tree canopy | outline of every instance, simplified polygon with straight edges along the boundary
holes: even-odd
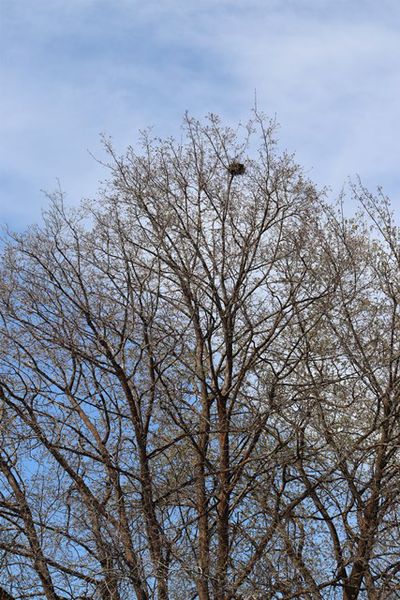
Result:
[[[400,599],[400,474],[399,470],[400,346],[400,237],[388,200],[380,190],[373,195],[358,182],[350,192],[360,208],[352,219],[343,213],[344,198],[333,204],[305,175],[292,156],[278,151],[273,124],[256,114],[247,126],[232,131],[212,115],[204,122],[185,118],[182,141],[158,140],[143,133],[139,152],[130,148],[120,157],[106,139],[108,179],[96,198],[75,209],[66,207],[61,191],[55,194],[41,224],[19,234],[9,232],[0,263],[0,413],[0,597],[7,599],[185,600]]]

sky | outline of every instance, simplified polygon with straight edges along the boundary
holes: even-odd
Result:
[[[333,199],[350,178],[359,175],[366,186],[373,190],[379,185],[391,197],[395,210],[400,209],[400,0],[0,0],[0,221],[18,230],[39,219],[47,201],[43,190],[50,192],[60,183],[69,204],[78,204],[82,197],[95,197],[99,182],[107,173],[92,156],[101,158],[100,133],[110,135],[121,153],[128,144],[135,146],[139,130],[151,126],[156,136],[178,135],[184,111],[200,118],[211,112],[219,114],[227,124],[236,124],[249,118],[256,92],[258,109],[280,122],[279,136],[281,148],[296,153],[296,158],[316,184],[328,186]]]

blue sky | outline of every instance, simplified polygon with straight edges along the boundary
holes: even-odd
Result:
[[[400,4],[399,0],[161,0],[0,0],[0,189],[0,219],[19,229],[40,218],[41,209],[47,202],[41,190],[53,190],[58,177],[70,203],[78,204],[80,197],[94,196],[99,180],[106,175],[87,150],[101,157],[100,132],[111,134],[119,151],[136,142],[138,130],[153,125],[156,135],[177,135],[184,111],[200,117],[209,112],[217,112],[230,124],[247,118],[253,105],[255,88],[259,108],[279,121],[281,146],[295,152],[298,160],[317,183],[330,186],[335,196],[349,176],[359,175],[371,189],[380,184],[400,209]]]

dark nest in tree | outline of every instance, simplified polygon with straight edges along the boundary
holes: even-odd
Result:
[[[245,170],[245,166],[244,164],[237,161],[234,161],[229,164],[228,169],[229,173],[233,176],[241,175],[244,174]]]

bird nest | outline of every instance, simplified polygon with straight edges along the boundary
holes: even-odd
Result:
[[[233,176],[241,175],[244,174],[245,170],[245,166],[244,164],[237,161],[234,161],[229,164],[228,168],[228,172]]]

